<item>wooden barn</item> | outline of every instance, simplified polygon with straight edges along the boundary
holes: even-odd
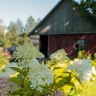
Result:
[[[72,5],[72,1],[70,0],[60,0],[58,4],[52,9],[38,25],[29,33],[29,36],[34,35],[39,35],[39,50],[44,53],[46,57],[49,57],[49,55],[59,49],[65,48],[64,49],[68,54],[71,58],[74,58],[77,54],[79,50],[85,50],[86,54],[92,53],[93,55],[96,51],[96,22],[95,18],[93,18],[90,14],[81,18],[79,14],[80,14]]]

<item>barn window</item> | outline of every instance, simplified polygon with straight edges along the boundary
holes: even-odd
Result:
[[[76,52],[80,51],[85,49],[85,42],[82,38],[81,40],[76,40],[75,49]]]

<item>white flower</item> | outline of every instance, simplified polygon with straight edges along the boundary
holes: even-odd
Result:
[[[31,42],[27,42],[22,45],[18,45],[20,46],[16,48],[16,50],[13,55],[16,59],[28,59],[41,58],[45,56],[43,54],[39,52],[40,51],[36,49]]]
[[[31,68],[32,67],[36,67],[34,69],[37,67],[35,66],[37,63],[38,66],[42,66],[41,65],[38,61],[37,59],[33,59],[29,61],[31,62],[29,63],[25,66]]]
[[[15,57],[17,61],[18,59],[19,65],[20,66],[24,68],[26,68],[26,65],[31,62],[32,59],[39,58],[43,58],[44,56],[40,51],[35,48],[31,42],[27,42],[22,45],[19,45],[16,49],[16,50],[13,55],[14,57],[14,59]]]
[[[39,86],[35,89],[38,91],[42,92],[43,88]]]
[[[68,59],[67,55],[66,57],[67,53],[63,50],[65,49],[60,49],[62,50],[57,50],[57,51],[50,55],[50,59],[52,59],[53,61],[53,59],[61,61],[64,60]]]
[[[73,64],[72,64],[66,68],[69,70],[74,70],[78,75],[79,80],[83,83],[85,81],[89,81],[92,77],[93,72],[92,71],[92,67],[93,67],[89,59],[78,59],[74,60]]]
[[[28,77],[31,83],[30,87],[35,88],[36,88],[36,90],[42,91],[41,90],[42,89],[41,86],[43,86],[48,85],[53,82],[53,75],[51,71],[46,65],[42,65],[35,59],[33,59],[34,63],[33,61],[32,64],[30,62],[30,67],[28,75]],[[39,90],[39,89],[40,89],[40,90]]]

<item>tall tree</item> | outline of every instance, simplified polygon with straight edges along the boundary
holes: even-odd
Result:
[[[0,46],[3,46],[4,41],[3,43],[4,40],[2,39],[4,39],[6,26],[3,25],[3,21],[4,20],[0,19]]]
[[[18,42],[19,34],[17,34],[17,30],[18,30],[16,27],[16,23],[15,23],[12,21],[11,21],[8,27],[8,31],[6,35],[7,41],[5,42],[9,41],[11,43],[9,44],[10,46],[17,45],[18,45]],[[5,44],[5,46],[6,46],[6,45]],[[9,47],[9,46],[8,45],[8,47]]]
[[[16,32],[18,34],[22,34],[23,32],[23,24],[21,20],[19,19],[18,18],[16,24],[15,22]]]
[[[15,24],[13,21],[11,21],[7,29],[9,31],[7,32],[16,33],[16,29]]]
[[[0,19],[0,35],[3,35],[4,37],[6,26],[3,25],[3,21],[4,20]]]
[[[31,16],[27,19],[25,26],[25,32],[29,32],[36,26],[36,22],[34,18]]]

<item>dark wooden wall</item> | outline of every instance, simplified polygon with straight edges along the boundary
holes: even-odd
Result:
[[[49,35],[48,38],[49,38],[48,43],[49,41],[48,50],[48,55],[49,55],[58,50],[59,49],[65,48],[64,49],[68,54],[69,57],[74,58],[76,55],[76,53],[74,49],[75,49],[75,40],[78,39],[84,39],[85,41],[85,48],[86,54],[92,53],[93,55],[96,51],[96,34],[78,34],[70,35],[66,34],[68,35]]]

